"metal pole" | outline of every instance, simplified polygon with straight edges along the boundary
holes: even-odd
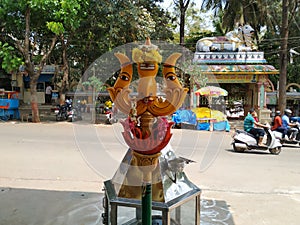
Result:
[[[152,187],[151,183],[147,183],[142,186],[143,190],[142,201],[142,225],[152,225],[152,191]]]

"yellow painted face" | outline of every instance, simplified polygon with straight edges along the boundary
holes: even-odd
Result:
[[[116,82],[115,83],[114,87],[116,88],[114,89],[128,87],[131,82],[132,79],[133,69],[131,64],[122,68]]]
[[[175,68],[172,66],[164,65],[163,70],[163,75],[165,79],[166,83],[167,81],[167,86],[171,88],[171,86],[178,87],[180,86],[181,88],[181,85],[179,81],[175,72]]]
[[[115,55],[119,60],[121,64],[121,70],[116,82],[115,81],[114,87],[115,89],[127,87],[130,85],[132,78],[133,72],[133,68],[129,58],[125,55],[121,53],[116,53]]]
[[[152,76],[155,77],[157,75],[158,71],[159,68],[157,63],[153,62],[155,63],[149,62],[150,63],[146,62],[148,63],[138,63],[137,66],[138,74],[140,78]]]
[[[172,89],[177,87],[181,87],[181,85],[179,81],[175,72],[175,66],[177,59],[182,55],[179,53],[174,53],[168,57],[165,62],[163,68],[162,72],[166,82],[167,86],[167,87]]]

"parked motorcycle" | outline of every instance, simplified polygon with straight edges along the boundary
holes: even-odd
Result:
[[[80,111],[80,107],[77,103],[77,106],[76,104],[73,108],[71,104],[71,107],[67,114],[68,114],[67,122],[68,120],[68,122],[72,122],[82,120],[81,109]]]
[[[112,124],[112,110],[110,108],[106,107],[104,109],[104,113],[106,117],[105,122],[107,124]]]
[[[233,136],[233,140],[232,144],[233,146],[233,150],[237,152],[243,152],[246,150],[255,150],[253,149],[259,150],[270,151],[271,155],[272,154],[278,155],[281,151],[282,144],[280,143],[279,139],[276,138],[274,134],[271,130],[269,126],[268,128],[265,128],[266,136],[267,137],[265,146],[260,146],[257,144],[258,139],[253,135],[249,133],[242,130],[236,130]]]
[[[72,106],[72,103],[68,102],[64,103],[66,104],[61,105],[57,105],[57,107],[54,111],[56,116],[56,121],[62,121],[66,120],[69,122],[73,122],[78,120],[82,120],[81,112],[79,107],[78,105]]]
[[[56,117],[56,121],[60,121],[67,120],[68,118],[68,114],[71,108],[71,104],[65,104],[61,105],[57,105],[56,109],[54,110]]]
[[[295,145],[300,147],[300,132],[299,131],[298,133],[296,137],[296,140],[291,140],[290,137],[291,134],[288,133],[288,137],[282,138],[282,133],[277,131],[273,131],[273,132],[275,136],[280,142],[283,146],[283,144],[288,144]],[[296,122],[297,126],[296,128],[300,131],[300,123],[298,122]]]

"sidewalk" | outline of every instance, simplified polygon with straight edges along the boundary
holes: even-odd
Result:
[[[39,104],[38,106],[40,118],[41,122],[54,121],[55,121],[55,115],[53,111],[50,109],[52,109],[56,106],[54,105],[49,105]],[[22,103],[19,107],[20,119],[22,122],[31,121],[31,114],[32,112],[31,105],[23,104]]]
[[[49,105],[39,104],[39,108],[40,118],[41,122],[54,122],[56,121],[54,112],[53,111],[53,107],[54,109],[55,105]],[[23,104],[19,106],[20,118],[21,122],[23,116],[23,122],[26,122],[28,117],[30,122],[31,106],[29,105]],[[229,120],[230,128],[231,130],[238,129],[243,129],[243,120]],[[83,115],[83,119],[87,121],[91,121],[92,119],[92,112],[88,113],[82,113]],[[103,113],[103,119],[101,120],[104,124],[105,122],[105,116]]]
[[[40,190],[9,188],[1,188],[0,191],[1,206],[0,215],[0,225],[29,225],[33,224],[40,225],[102,225],[102,216],[103,210],[102,203],[103,193],[89,192],[61,191]],[[201,225],[216,224],[234,225],[234,223],[226,202],[221,200],[201,199]],[[123,207],[119,212],[121,216],[118,224],[123,224],[131,218],[132,211]],[[182,225],[193,225],[193,221],[189,221],[193,206],[189,206],[191,211],[187,210],[184,214]]]

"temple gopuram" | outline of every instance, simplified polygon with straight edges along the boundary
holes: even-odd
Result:
[[[228,91],[227,102],[230,100],[242,101],[244,109],[246,115],[250,108],[255,108],[261,122],[266,122],[271,120],[270,116],[271,112],[267,107],[267,91],[274,91],[273,83],[269,79],[269,75],[275,75],[279,74],[279,70],[268,64],[264,56],[264,52],[260,52],[251,42],[247,43],[245,38],[238,38],[233,40],[233,38],[226,35],[226,37],[216,37],[200,39],[197,43],[196,50],[193,61],[193,65],[200,69],[201,73],[206,79],[206,85],[216,85]],[[250,37],[253,34],[252,30],[248,32]],[[244,30],[243,35],[247,34]]]

